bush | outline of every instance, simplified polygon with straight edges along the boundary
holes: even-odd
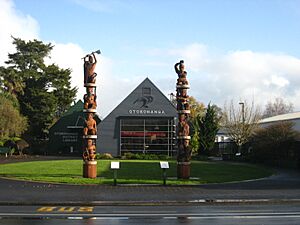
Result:
[[[96,155],[96,159],[113,159],[112,155],[109,153],[102,153],[104,154],[100,153],[97,153]]]
[[[278,122],[267,127],[259,129],[255,134],[253,141],[253,148],[250,154],[252,161],[259,162],[267,162],[271,164],[280,166],[284,161],[288,160],[292,163],[297,157],[298,152],[296,146],[296,141],[299,137],[299,133],[293,129],[294,124],[291,122]]]
[[[122,159],[133,160],[167,160],[171,158],[172,157],[166,156],[168,155],[163,155],[149,154],[135,153],[128,152],[126,153],[122,156]]]

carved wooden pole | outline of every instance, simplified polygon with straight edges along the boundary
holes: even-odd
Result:
[[[177,167],[177,175],[178,179],[189,179],[190,175],[190,166],[191,152],[191,148],[189,144],[191,137],[189,136],[190,130],[188,122],[189,116],[190,115],[189,96],[187,95],[187,91],[190,87],[186,77],[188,75],[184,69],[184,61],[182,60],[174,65],[175,70],[178,75],[176,90],[177,109],[178,113],[178,127],[177,136],[178,144]]]
[[[84,96],[84,107],[83,111],[85,114],[85,125],[83,131],[83,178],[97,178],[97,161],[95,160],[96,152],[97,127],[96,122],[94,118],[96,111],[97,104],[96,103],[96,78],[97,74],[94,71],[96,66],[97,60],[95,56],[95,52],[96,53],[100,54],[100,50],[92,53],[84,57],[84,86],[86,89],[86,93]]]

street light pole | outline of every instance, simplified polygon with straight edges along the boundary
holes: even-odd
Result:
[[[242,107],[242,120],[244,126],[245,120],[245,115],[244,106],[244,102],[239,102],[239,103]]]
[[[244,102],[239,102],[239,103],[242,107],[242,135],[244,135],[245,121],[245,113],[244,106]],[[241,154],[241,147],[243,146],[239,145],[238,152],[239,150],[239,154]]]

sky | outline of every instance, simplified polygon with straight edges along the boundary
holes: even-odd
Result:
[[[98,114],[103,118],[121,102],[135,87],[147,77],[168,97],[171,92],[175,93],[177,75],[174,70],[174,64],[180,60],[184,60],[191,88],[188,94],[207,105],[210,102],[221,107],[233,99],[238,106],[239,101],[253,101],[263,108],[266,103],[280,97],[294,105],[296,111],[300,111],[300,31],[300,0],[157,0],[14,0],[0,0],[0,65],[4,65],[8,53],[15,52],[11,36],[18,37],[25,40],[39,39],[46,43],[51,43],[55,46],[47,63],[54,63],[63,68],[70,68],[72,72],[72,86],[79,89],[77,99],[82,99],[85,91],[83,85],[83,62],[81,58],[88,53],[100,49],[102,54],[97,56],[97,90]]]

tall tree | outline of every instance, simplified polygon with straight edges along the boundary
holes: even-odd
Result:
[[[200,148],[199,150],[199,154],[204,154],[208,155],[211,150],[213,149],[215,142],[215,138],[218,131],[219,129],[220,118],[221,120],[219,109],[216,105],[212,105],[209,103],[204,117],[198,117],[197,120],[199,130],[198,131]]]
[[[263,118],[265,118],[270,117],[287,113],[293,112],[294,107],[292,103],[288,102],[287,103],[284,99],[277,97],[274,102],[269,101],[266,105],[265,108],[265,110],[263,114]]]
[[[230,137],[237,145],[240,153],[242,145],[246,143],[253,134],[255,130],[258,126],[258,123],[261,117],[260,109],[255,105],[253,100],[251,104],[246,101],[241,102],[238,104],[234,104],[233,99],[229,104],[225,104],[223,112],[223,118],[222,122],[225,129]]]
[[[4,92],[8,92],[15,96],[19,101],[21,113],[28,118],[30,137],[37,138],[41,138],[45,133],[56,117],[60,116],[70,105],[74,100],[77,90],[76,88],[71,88],[70,83],[70,69],[60,69],[56,64],[48,65],[45,64],[44,59],[49,56],[54,46],[50,43],[46,44],[38,40],[26,41],[13,37],[13,43],[16,48],[16,52],[8,55],[9,59],[6,63],[7,67],[0,67],[1,87]]]

